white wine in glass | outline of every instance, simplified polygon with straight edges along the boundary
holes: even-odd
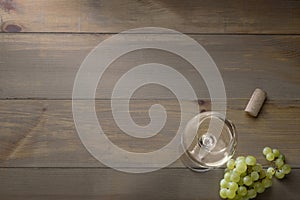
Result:
[[[205,112],[199,114],[194,117],[188,122],[182,135],[182,139],[181,141],[184,153],[181,159],[184,164],[191,169],[198,172],[202,172],[210,170],[210,169],[219,167],[226,163],[233,155],[236,149],[237,141],[237,135],[235,127],[231,121],[227,120],[225,116],[217,112]]]

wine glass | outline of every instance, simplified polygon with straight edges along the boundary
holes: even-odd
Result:
[[[233,155],[236,149],[237,141],[237,135],[235,127],[233,123],[228,120],[225,116],[220,113],[216,112],[205,112],[199,114],[194,117],[188,122],[182,135],[181,142],[184,153],[181,159],[184,164],[188,167],[194,171],[201,172],[207,171],[211,169],[219,167],[226,163]]]

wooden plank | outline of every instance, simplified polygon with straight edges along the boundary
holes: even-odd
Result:
[[[156,199],[220,199],[218,195],[219,181],[222,178],[223,170],[215,170],[205,173],[196,173],[186,169],[167,169],[145,174],[127,174],[118,172],[111,169],[86,169],[78,168],[74,169],[52,168],[0,168],[0,190],[1,198],[9,200],[16,199],[54,199],[58,200],[63,199]],[[283,199],[297,200],[300,196],[299,189],[300,173],[300,169],[293,169],[292,173],[282,180],[274,180],[272,187],[268,189],[263,193],[258,195],[256,199],[272,200]]]
[[[82,62],[89,52],[99,43],[113,35],[67,34],[0,34],[0,99],[16,98],[70,99],[76,74]],[[215,61],[222,75],[228,98],[248,98],[257,86],[267,91],[269,99],[299,99],[300,95],[299,85],[300,81],[300,36],[268,36],[250,35],[246,36],[230,35],[189,35],[204,46]],[[164,51],[145,49],[126,54],[115,61],[105,72],[97,89],[96,98],[110,99],[112,91],[118,79],[130,69],[138,65],[153,62],[165,64],[175,69],[185,76],[193,87],[199,99],[210,98],[206,86],[202,78],[189,63],[175,55]],[[133,98],[138,99],[167,99],[174,98],[173,94],[167,89],[157,85],[150,84],[141,88],[134,94]],[[160,40],[172,42],[168,35],[162,35]],[[128,41],[124,39],[124,45],[129,45]],[[164,74],[167,79],[168,74]],[[179,83],[177,87],[182,87]]]
[[[71,1],[65,0],[51,0],[53,1],[41,0],[37,1],[33,0],[0,0],[0,13],[3,32],[85,32],[116,33],[133,28],[149,26],[165,27],[188,33],[225,33],[294,34],[300,34],[300,2],[292,0],[265,0],[258,3],[254,0],[247,1],[237,0],[228,2],[219,0],[215,1],[207,1],[203,0],[199,1],[162,0],[158,1],[152,0],[127,0],[121,2],[117,0],[103,1],[90,0],[86,1],[75,0]]]
[[[0,167],[102,167],[104,166],[94,159],[86,150],[81,143],[77,135],[74,125],[71,104],[71,100],[0,100]],[[246,99],[231,99],[228,103],[228,109],[227,114],[228,118],[234,122],[237,128],[238,134],[238,147],[236,155],[255,155],[262,164],[266,163],[261,151],[266,146],[270,146],[279,149],[285,153],[289,164],[294,167],[300,167],[300,160],[298,159],[300,151],[300,120],[299,116],[300,112],[300,100],[285,100],[267,101],[262,111],[257,119],[250,117],[245,114],[243,110],[247,103]],[[180,109],[176,100],[131,100],[130,113],[137,124],[144,125],[149,124],[148,110],[150,106],[157,103],[163,105],[167,111],[168,115],[167,122],[164,127],[156,136],[146,139],[137,139],[129,136],[122,132],[115,123],[111,113],[110,100],[96,100],[96,111],[102,128],[109,139],[115,144],[128,151],[135,152],[147,152],[156,150],[167,144],[175,135],[179,123]],[[191,105],[199,105],[201,111],[210,110],[210,102],[206,100],[197,102],[183,102],[187,109],[183,111],[187,117],[191,117],[198,113]],[[169,167],[171,168],[184,167],[182,163],[178,160]],[[118,104],[124,104],[124,101],[119,100]],[[135,165],[139,166],[138,161]],[[118,112],[125,112],[121,110]]]

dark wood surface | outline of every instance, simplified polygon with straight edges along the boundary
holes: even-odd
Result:
[[[121,1],[117,0],[104,1],[90,0],[85,1],[77,0],[53,0],[49,1],[45,0],[28,0],[24,1],[20,0],[1,0],[1,18],[3,23],[2,28],[2,32],[81,32],[116,33],[133,28],[149,26],[154,26],[170,28],[186,33],[243,33],[247,34],[251,33],[264,34],[298,34],[300,25],[300,2],[296,0],[265,0],[261,1],[251,0],[245,1],[241,0],[225,1],[219,0],[211,1],[201,0],[193,1],[171,0],[125,0]]]
[[[100,42],[113,35],[85,34],[5,34],[0,35],[0,46],[1,44],[0,55],[3,56],[0,63],[0,98],[28,98],[67,99],[71,98],[73,85],[76,73],[87,54]],[[232,98],[249,98],[253,90],[257,87],[267,90],[270,99],[297,99],[300,95],[299,85],[300,81],[300,36],[296,36],[242,35],[189,35],[205,47],[216,63],[222,75],[226,87],[227,97]],[[171,66],[187,77],[199,98],[209,98],[205,83],[201,77],[191,65],[176,55],[156,50],[141,50],[124,55],[110,66],[101,79],[101,84],[105,87],[98,87],[96,97],[102,99],[109,99],[115,83],[126,71],[140,64],[151,62],[157,62]],[[161,87],[148,86],[136,93],[133,98],[141,99],[150,98],[168,99],[174,97],[171,93]],[[165,40],[170,40],[167,34]]]
[[[82,145],[77,135],[73,121],[71,100],[0,100],[0,148],[1,152],[0,159],[0,167],[105,167],[89,154]],[[245,114],[243,109],[247,103],[247,99],[231,99],[228,103],[227,117],[235,122],[239,135],[239,142],[237,154],[246,155],[251,154],[256,155],[262,164],[267,164],[261,152],[265,145],[278,148],[287,154],[287,158],[292,167],[300,167],[300,161],[298,157],[300,153],[299,143],[300,139],[300,100],[269,100],[262,110],[259,118],[255,119]],[[110,100],[97,100],[96,105],[96,109],[102,129],[104,130],[109,139],[119,146],[129,151],[140,152],[148,152],[160,148],[170,141],[174,136],[178,126],[180,117],[180,109],[176,100],[131,100],[131,115],[136,122],[141,125],[149,123],[148,110],[150,106],[157,103],[163,105],[168,113],[168,119],[164,128],[154,137],[147,139],[136,139],[127,135],[121,131],[115,123],[111,111]],[[185,101],[185,115],[192,117],[197,114],[191,105],[199,105],[199,110],[203,111],[210,110],[210,102],[206,100],[200,102],[202,103]],[[184,167],[180,160],[170,165],[170,168]],[[118,104],[123,104],[126,102],[119,99]]]
[[[0,190],[2,198],[7,200],[16,199],[35,199],[76,199],[74,200],[84,199],[154,199],[219,199],[218,194],[219,187],[217,183],[222,176],[224,170],[215,170],[205,173],[195,173],[187,169],[180,168],[174,169],[166,169],[146,174],[126,174],[115,171],[111,169],[87,168],[1,168],[0,173],[1,178],[0,185]],[[273,186],[262,194],[257,196],[256,200],[268,200],[279,199],[283,197],[290,200],[298,200],[299,194],[299,189],[300,169],[294,169],[293,173],[287,178],[281,181],[274,180]]]
[[[180,159],[164,169],[146,174],[127,174],[110,169],[93,158],[80,142],[73,122],[71,99],[73,83],[76,73],[87,54],[100,42],[119,32],[132,28],[151,26],[160,26],[186,33],[205,47],[216,63],[223,77],[228,98],[228,118],[235,123],[239,135],[236,155],[255,155],[262,164],[267,164],[260,152],[264,146],[276,147],[286,154],[287,161],[292,167],[292,174],[282,181],[275,181],[272,188],[259,195],[257,199],[299,199],[300,165],[300,1],[251,1],[213,1],[131,0],[121,1],[115,0],[105,1],[55,0],[51,1],[17,0],[0,0],[0,23],[1,27],[0,40],[0,199],[192,199],[218,199],[218,185],[223,173],[221,168],[207,173],[195,173],[187,169],[182,163]],[[115,144],[129,151],[146,152],[159,148],[167,143],[173,137],[179,121],[180,109],[174,95],[164,88],[153,85],[142,87],[134,95],[130,105],[130,114],[137,123],[143,125],[149,123],[148,110],[151,105],[158,103],[166,108],[168,115],[167,125],[154,137],[144,140],[135,139],[126,135],[118,128],[113,120],[110,104],[111,92],[117,79],[131,68],[139,64],[158,61],[177,70],[187,77],[197,94],[198,102],[184,101],[187,106],[186,115],[192,116],[198,113],[191,106],[198,105],[201,111],[211,110],[209,96],[203,80],[187,62],[169,53],[152,50],[142,50],[125,55],[112,64],[97,89],[96,112],[107,135]],[[243,111],[251,94],[257,86],[268,92],[268,98],[258,118],[251,118]],[[124,104],[123,100],[119,99],[118,104]]]

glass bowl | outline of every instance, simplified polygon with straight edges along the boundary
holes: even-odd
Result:
[[[184,153],[181,160],[185,165],[194,171],[201,172],[207,171],[211,169],[220,167],[226,163],[234,154],[237,144],[237,135],[236,130],[234,124],[230,121],[223,115],[217,112],[206,112],[198,114],[194,117],[188,122],[182,135],[181,142]]]

